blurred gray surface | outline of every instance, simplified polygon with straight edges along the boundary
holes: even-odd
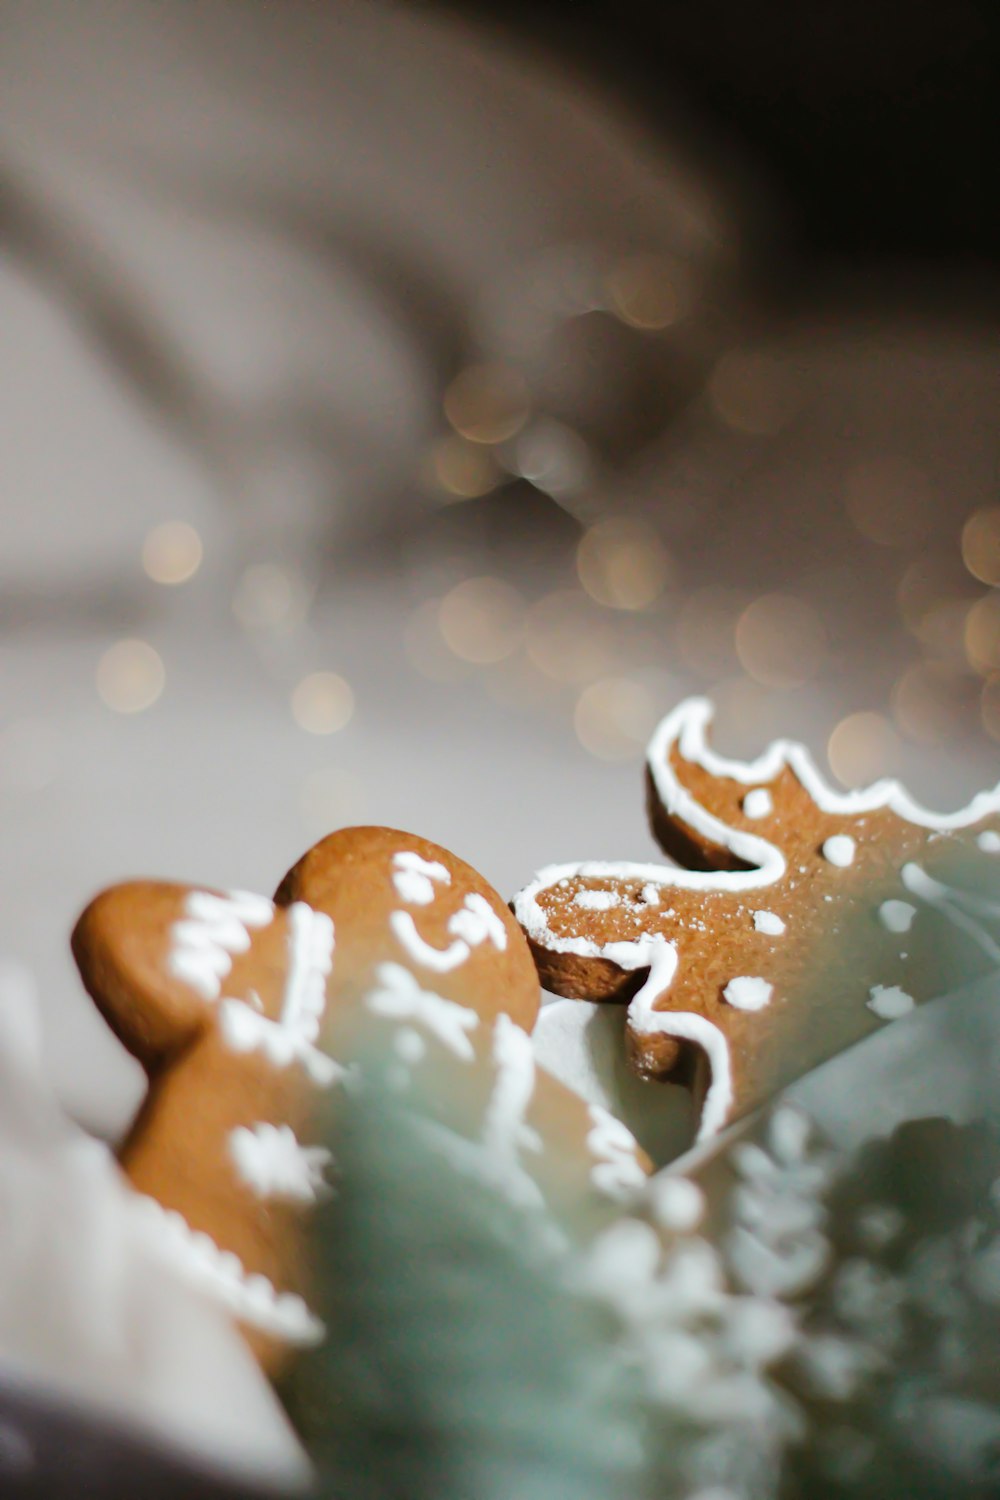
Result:
[[[653,142],[581,80],[420,9],[375,4],[139,3],[3,0],[0,6],[0,402],[7,439],[0,453],[0,804],[4,843],[0,954],[26,962],[40,980],[50,1062],[63,1100],[92,1126],[114,1133],[136,1105],[142,1082],[84,1001],[67,952],[76,912],[102,884],[140,874],[269,891],[305,846],[338,824],[370,820],[416,830],[457,850],[508,895],[544,862],[581,857],[641,857],[652,848],[642,814],[640,742],[656,716],[692,687],[717,687],[723,743],[744,752],[791,731],[821,752],[842,715],[878,708],[916,651],[940,650],[962,706],[954,734],[911,743],[891,730],[889,752],[923,795],[949,806],[996,777],[996,748],[982,733],[959,627],[928,646],[900,623],[895,591],[906,567],[928,552],[962,573],[957,540],[965,514],[995,502],[997,349],[989,330],[941,308],[861,316],[849,285],[822,288],[797,323],[769,321],[743,285],[726,184],[705,181],[685,142]],[[568,316],[552,337],[537,384],[555,414],[574,414],[600,462],[587,514],[629,509],[659,529],[672,556],[669,582],[642,611],[604,610],[582,596],[573,563],[577,523],[543,495],[498,494],[438,511],[421,478],[443,424],[441,394],[454,375],[533,310],[531,286],[570,246],[570,267],[649,252],[703,272],[708,291],[678,329],[648,340],[608,316]],[[501,574],[529,605],[557,589],[577,591],[603,644],[589,677],[625,681],[625,728],[613,722],[613,760],[598,759],[574,730],[574,710],[590,679],[552,680],[518,649],[494,664],[422,660],[413,621],[464,578]],[[823,669],[789,690],[751,678],[728,639],[714,655],[689,600],[722,587],[733,619],[762,591],[797,591],[822,620]],[[901,455],[930,479],[930,516],[903,550],[873,544],[851,527],[842,496],[852,465]],[[117,714],[98,697],[95,674],[109,646],[138,636],[162,659],[164,692],[144,713]],[[188,584],[165,589],[143,576],[139,553],[153,526],[187,520],[203,539],[206,561]],[[317,669],[338,673],[354,690],[354,716],[333,735],[305,733],[288,707],[297,681]],[[294,605],[265,630],[234,616],[249,565],[283,570]],[[954,589],[959,613],[984,591],[966,576]],[[740,355],[719,377],[722,350]]]

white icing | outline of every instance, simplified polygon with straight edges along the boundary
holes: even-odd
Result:
[[[393,884],[401,899],[413,904],[426,905],[433,901],[435,894],[434,881],[447,886],[451,881],[451,874],[444,865],[436,861],[428,861],[412,851],[400,851],[393,856]]]
[[[348,1070],[315,1046],[326,1001],[326,982],[332,966],[334,927],[331,918],[299,901],[287,908],[289,959],[280,1019],[272,1020],[241,999],[226,998],[221,1001],[218,1014],[220,1034],[227,1045],[239,1053],[261,1050],[275,1067],[285,1067],[298,1060],[318,1086],[328,1087],[344,1078]]]
[[[489,941],[500,951],[505,951],[507,944],[507,933],[503,922],[484,897],[477,893],[468,893],[465,897],[461,908],[450,917],[447,930],[467,942],[470,948]]]
[[[993,830],[985,830],[977,836],[977,845],[983,852],[992,853],[1000,853],[1000,833]]]
[[[434,948],[420,936],[410,913],[397,911],[391,914],[389,920],[390,929],[411,958],[420,965],[440,973],[449,972],[464,963],[471,954],[467,942],[457,939],[444,950]]]
[[[318,1087],[327,1088],[346,1079],[349,1070],[308,1042],[305,1038],[290,1031],[278,1021],[272,1021],[241,1001],[229,998],[221,1002],[219,1010],[219,1032],[225,1044],[236,1053],[262,1052],[274,1067],[283,1068],[296,1061],[300,1062]]]
[[[773,986],[762,978],[754,976],[740,976],[732,979],[723,989],[723,995],[726,1001],[735,1008],[745,1011],[757,1011],[763,1009],[770,1001],[773,991]]]
[[[766,790],[759,783],[774,783],[787,766],[820,809],[834,815],[857,815],[885,807],[915,826],[946,830],[966,827],[1000,811],[1000,788],[978,794],[963,810],[944,814],[927,811],[895,780],[882,780],[865,789],[837,792],[826,784],[803,746],[787,740],[775,741],[756,761],[744,763],[726,758],[710,748],[705,739],[713,710],[707,699],[695,698],[682,703],[657,726],[647,751],[648,766],[657,797],[668,815],[681,821],[712,844],[723,847],[749,868],[725,871],[695,871],[645,863],[590,861],[544,867],[514,899],[514,913],[529,937],[551,952],[609,959],[628,971],[651,966],[650,977],[630,1005],[629,1022],[635,1032],[651,1030],[694,1041],[708,1053],[713,1076],[702,1117],[701,1138],[715,1133],[731,1109],[732,1095],[728,1048],[722,1032],[700,1015],[653,1010],[652,1001],[668,988],[678,961],[673,946],[657,935],[601,944],[586,935],[553,933],[539,896],[578,880],[643,886],[643,898],[651,904],[649,891],[685,890],[736,893],[773,887],[786,873],[786,860],[780,848],[756,834],[731,828],[704,807],[679,781],[670,758],[675,743],[682,758],[715,776],[740,781],[754,791]],[[830,843],[835,857],[847,848],[836,834]]]
[[[742,803],[742,810],[747,817],[755,819],[770,815],[773,810],[773,802],[770,792],[764,787],[753,789],[746,794]]]
[[[588,1107],[592,1126],[585,1141],[592,1155],[597,1159],[591,1169],[590,1178],[596,1189],[619,1202],[624,1202],[646,1183],[647,1177],[637,1157],[637,1144],[634,1137],[624,1124],[602,1106],[593,1103]]]
[[[679,785],[669,759],[670,746],[676,741],[682,758],[715,775],[746,783],[773,782],[787,766],[822,812],[838,815],[854,815],[887,807],[904,820],[920,827],[947,829],[964,828],[1000,811],[1000,786],[977,794],[965,808],[951,813],[931,812],[916,802],[897,780],[883,779],[866,788],[836,792],[822,778],[805,746],[785,739],[776,740],[754,761],[745,763],[722,756],[708,745],[705,733],[714,713],[711,703],[703,697],[683,701],[655,730],[646,755],[657,792],[667,811],[684,817],[685,821],[742,857],[757,862],[756,854],[743,854],[744,848],[764,842],[747,835],[736,835],[741,847],[733,843],[733,833],[704,809]]]
[[[908,863],[902,869],[901,876],[904,886],[913,894],[938,910],[974,941],[994,964],[1000,965],[1000,945],[985,924],[1000,922],[1000,903],[987,897],[981,897],[972,892],[948,885],[935,879],[915,863]]]
[[[265,1333],[298,1347],[310,1347],[322,1342],[325,1335],[324,1324],[310,1310],[302,1297],[290,1292],[279,1294],[273,1284],[262,1274],[248,1274],[235,1253],[222,1250],[206,1233],[194,1231],[178,1212],[166,1209],[152,1198],[135,1195],[134,1206],[143,1223],[150,1246],[184,1279],[228,1308],[232,1315]]]
[[[538,1154],[543,1148],[542,1139],[525,1120],[535,1088],[535,1062],[531,1038],[506,1015],[499,1015],[494,1025],[492,1055],[495,1071],[494,1085],[484,1113],[479,1141],[470,1141],[436,1122],[420,1121],[417,1128],[456,1168],[503,1195],[514,1206],[541,1216],[534,1232],[548,1252],[559,1253],[566,1249],[565,1238],[542,1212],[546,1206],[541,1189],[519,1160],[523,1150]]]
[[[880,922],[889,932],[901,934],[909,931],[916,913],[916,908],[911,904],[905,901],[892,899],[884,901],[879,908],[878,914]]]
[[[463,1061],[472,1061],[475,1053],[468,1035],[478,1027],[479,1017],[473,1010],[421,988],[417,980],[407,968],[395,963],[382,963],[376,970],[377,987],[367,995],[365,1004],[374,1014],[390,1019],[418,1022],[437,1037],[439,1041]]]
[[[267,926],[273,920],[274,906],[268,899],[249,892],[234,891],[221,895],[206,891],[191,891],[184,900],[184,917],[170,927],[171,946],[167,958],[167,966],[171,973],[194,989],[206,1000],[216,1000],[220,994],[223,980],[232,967],[232,955],[248,952],[251,942],[249,930]]]
[[[239,1126],[229,1134],[229,1150],[241,1180],[261,1199],[277,1198],[313,1205],[331,1192],[324,1173],[333,1160],[331,1151],[321,1146],[303,1147],[289,1125],[260,1122],[250,1128]]]
[[[482,1137],[484,1147],[496,1157],[515,1165],[520,1149],[541,1152],[542,1142],[537,1132],[526,1124],[525,1119],[535,1088],[535,1058],[530,1036],[507,1016],[501,1013],[494,1023],[492,1055],[496,1071],[494,1088],[484,1114]]]
[[[915,1007],[915,1000],[898,986],[886,986],[876,985],[871,989],[867,1005],[880,1019],[889,1021],[898,1019],[910,1013]]]
[[[643,886],[641,893],[643,901],[648,905],[658,905],[660,902],[660,893],[658,887],[654,884],[650,882]]]
[[[660,1033],[692,1042],[701,1047],[708,1057],[711,1075],[696,1139],[702,1141],[716,1134],[725,1122],[732,1105],[733,1096],[729,1047],[723,1032],[706,1018],[694,1013],[653,1010],[654,1002],[669,989],[677,966],[677,955],[675,947],[660,936],[646,936],[635,943],[607,944],[601,952],[625,969],[649,967],[649,977],[629,1004],[628,1023],[640,1035]]]
[[[454,935],[454,940],[446,949],[437,949],[425,941],[418,932],[412,916],[407,912],[393,912],[389,919],[390,928],[410,957],[422,966],[441,973],[449,972],[462,964],[469,958],[472,948],[489,940],[501,952],[507,947],[507,932],[501,919],[481,895],[470,893],[465,897],[461,908],[448,919],[448,931]]]
[[[786,924],[778,915],[768,910],[757,910],[753,912],[754,930],[767,935],[776,936],[782,935],[786,930]]]
[[[582,889],[576,892],[573,898],[574,904],[582,909],[600,911],[613,909],[621,904],[621,897],[620,892]]]
[[[832,836],[826,839],[822,846],[822,853],[828,862],[839,868],[845,868],[850,866],[855,858],[856,848],[855,840],[851,836],[841,834]]]

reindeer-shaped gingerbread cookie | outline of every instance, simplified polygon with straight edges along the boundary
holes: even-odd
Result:
[[[543,985],[561,995],[585,1000],[628,999],[627,1038],[633,1067],[648,1078],[679,1074],[692,1080],[700,1111],[700,1138],[712,1134],[827,1057],[939,992],[953,970],[947,956],[956,936],[970,951],[966,972],[1000,966],[1000,904],[976,889],[975,864],[1000,858],[1000,790],[980,794],[958,814],[938,815],[921,808],[896,781],[882,781],[864,790],[836,792],[826,784],[803,746],[778,740],[752,764],[725,759],[707,744],[711,704],[699,698],[680,705],[656,730],[647,755],[651,824],[661,845],[683,868],[637,863],[580,863],[546,867],[516,898],[512,906],[529,939]]]
[[[541,1221],[563,1197],[592,1189],[612,1200],[641,1183],[648,1167],[627,1131],[535,1068],[529,1035],[539,1004],[537,976],[522,934],[501,899],[469,865],[423,839],[385,829],[350,829],[322,841],[284,878],[275,901],[243,892],[222,893],[166,883],[132,882],[104,892],[83,912],[72,939],[83,981],[109,1024],[149,1075],[149,1093],[121,1150],[123,1167],[144,1201],[152,1236],[180,1272],[229,1306],[267,1369],[277,1372],[294,1349],[322,1339],[323,1323],[311,1307],[308,1220],[314,1205],[335,1188],[336,1164],[318,1136],[324,1101],[357,1078],[356,1047],[360,1033],[382,1040],[387,1083],[406,1090],[413,1070],[427,1062],[447,1085],[425,1126],[463,1170],[479,1173]]]

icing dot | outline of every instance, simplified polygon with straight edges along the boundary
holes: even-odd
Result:
[[[886,900],[879,908],[879,919],[884,927],[889,931],[895,933],[904,933],[909,931],[916,913],[916,908],[910,903],[899,900]]]
[[[641,894],[644,902],[648,905],[658,905],[660,901],[660,896],[658,887],[652,883],[648,883],[643,886]]]
[[[977,839],[977,845],[983,852],[992,853],[1000,853],[1000,833],[992,830],[986,830],[979,835]]]
[[[588,910],[602,911],[611,909],[619,905],[621,900],[620,894],[614,891],[582,889],[576,892],[573,899],[575,905]]]
[[[786,924],[777,914],[766,910],[758,910],[752,913],[755,931],[774,936],[783,934],[786,929]]]
[[[685,1232],[695,1229],[701,1221],[705,1210],[704,1194],[696,1183],[684,1177],[662,1174],[650,1180],[649,1189],[650,1206],[657,1221],[663,1227],[676,1232]]]
[[[768,790],[764,788],[755,788],[747,793],[742,802],[742,810],[746,816],[754,819],[768,816],[773,810],[773,803],[772,798]]]
[[[832,864],[841,868],[850,866],[854,860],[856,849],[856,845],[854,839],[848,835],[833,835],[825,841],[822,847],[822,852],[825,858]]]
[[[750,976],[739,976],[730,981],[723,990],[723,994],[728,1003],[738,1009],[746,1011],[757,1011],[767,1005],[773,992],[773,986],[762,978]]]
[[[898,1019],[906,1015],[915,1008],[915,1000],[898,986],[886,986],[876,985],[870,991],[870,996],[867,1005],[879,1018],[887,1021]]]

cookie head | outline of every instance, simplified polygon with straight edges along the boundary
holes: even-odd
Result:
[[[847,793],[829,788],[802,746],[778,740],[751,764],[724,759],[708,743],[709,704],[694,699],[663,720],[650,745],[648,768],[652,825],[662,845],[685,869],[656,864],[588,862],[547,867],[518,895],[514,905],[547,987],[570,997],[627,1001],[631,1060],[650,1079],[683,1068],[694,1083],[703,1135],[711,1134],[826,1058],[955,983],[954,941],[969,955],[963,978],[1000,964],[1000,902],[979,888],[976,869],[993,873],[1000,848],[1000,793],[983,793],[957,814],[935,814],[921,807],[894,781]]]
[[[530,1032],[540,1004],[538,979],[521,931],[500,896],[473,868],[448,851],[420,837],[385,828],[363,827],[340,830],[317,844],[287,873],[275,896],[279,906],[301,900],[332,918],[338,934],[337,981],[340,986],[370,987],[376,966],[389,960],[409,971],[420,984],[445,998],[471,1005],[486,1022],[504,1013]]]

